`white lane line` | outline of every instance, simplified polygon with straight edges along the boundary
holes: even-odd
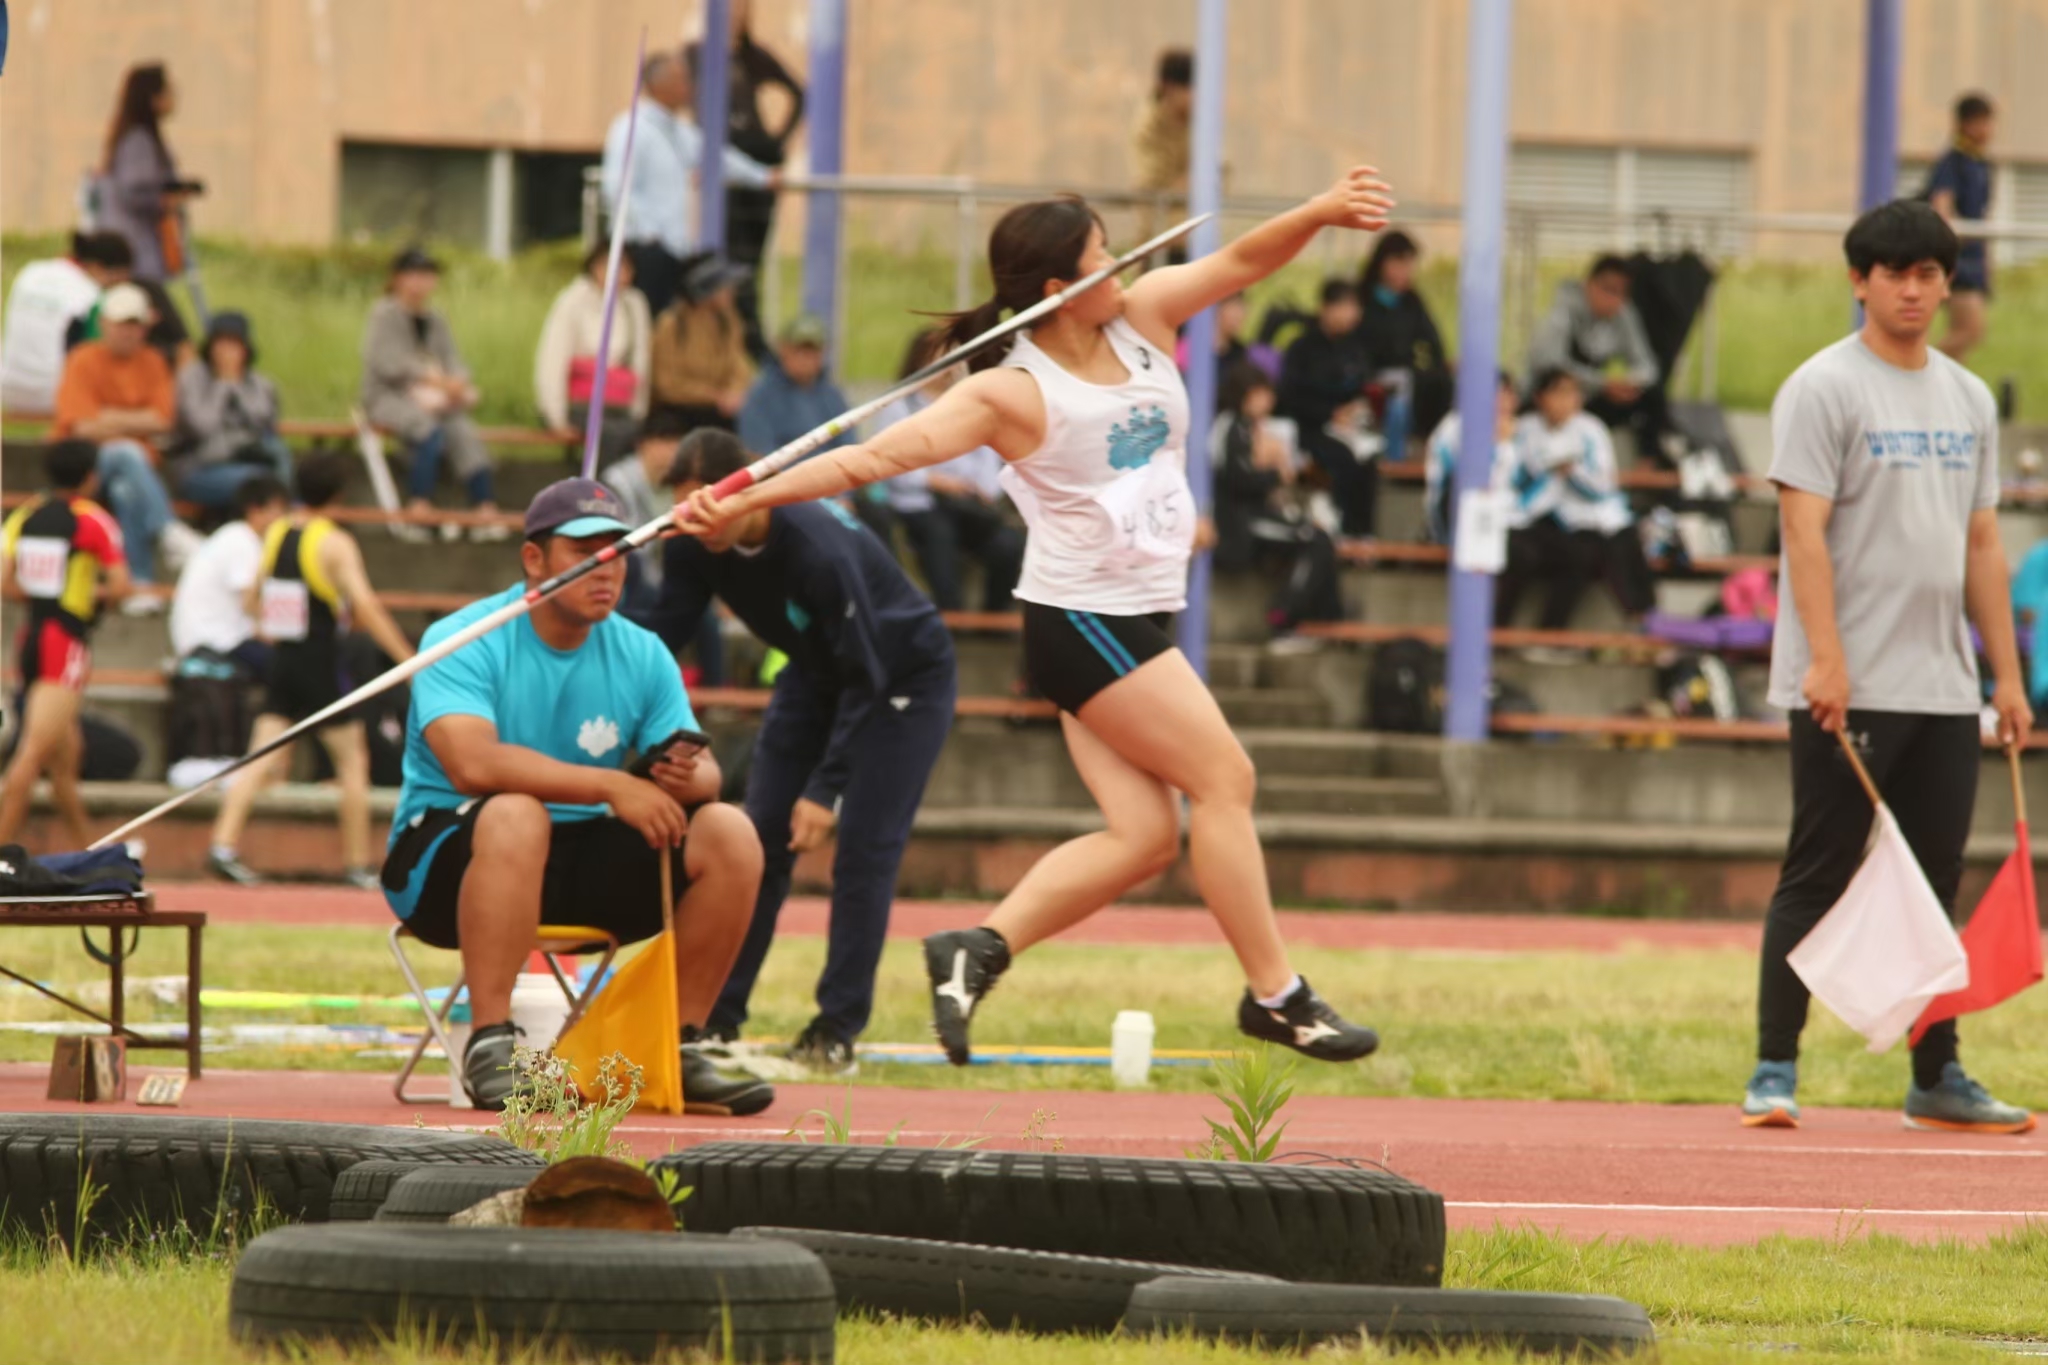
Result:
[[[2048,1219],[2048,1211],[1950,1209],[1944,1210],[1741,1205],[1740,1206],[1487,1201],[1445,1201],[1448,1209],[1573,1212],[1578,1211],[1616,1212],[1730,1214],[1788,1214],[1866,1217]]]

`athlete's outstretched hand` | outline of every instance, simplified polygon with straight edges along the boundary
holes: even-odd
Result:
[[[1328,190],[1311,201],[1325,225],[1368,231],[1377,231],[1386,227],[1396,202],[1392,195],[1392,186],[1380,179],[1376,168],[1362,165],[1352,168]]]
[[[671,512],[671,523],[682,534],[699,537],[715,533],[741,512],[735,500],[715,498],[711,484],[706,484],[675,505]]]

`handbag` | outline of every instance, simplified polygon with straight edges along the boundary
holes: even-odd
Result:
[[[575,357],[570,364],[568,390],[569,400],[574,403],[590,403],[596,387],[596,358],[592,357]],[[607,368],[605,375],[604,406],[626,406],[632,404],[637,386],[637,375],[629,368],[614,366]]]

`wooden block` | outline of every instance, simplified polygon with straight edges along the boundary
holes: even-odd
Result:
[[[146,1077],[140,1086],[136,1102],[140,1105],[171,1107],[177,1106],[181,1101],[188,1079],[187,1075],[175,1073],[156,1073]]]
[[[65,1036],[56,1040],[48,1099],[83,1103],[120,1101],[125,1097],[125,1040],[117,1037],[89,1036]]]

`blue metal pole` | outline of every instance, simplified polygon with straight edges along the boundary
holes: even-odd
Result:
[[[1461,432],[1456,493],[1460,502],[1490,488],[1495,440],[1496,375],[1499,365],[1512,0],[1470,0],[1469,19],[1464,180],[1460,262],[1458,404]],[[1489,687],[1494,583],[1491,574],[1453,567],[1450,587],[1445,738],[1458,742],[1482,742],[1489,732]]]
[[[1189,177],[1190,214],[1215,213],[1221,205],[1228,0],[1198,0],[1196,57]],[[1198,507],[1207,515],[1212,505],[1212,473],[1209,460],[1209,432],[1216,404],[1215,312],[1211,307],[1190,320],[1185,330],[1189,357],[1187,380],[1190,408],[1186,472]],[[1178,645],[1197,673],[1206,678],[1211,568],[1210,554],[1198,551],[1191,562],[1186,606],[1177,623]],[[1190,257],[1207,255],[1221,247],[1220,219],[1212,218],[1196,229],[1190,240]]]
[[[705,21],[697,74],[697,122],[703,139],[698,181],[698,221],[697,244],[699,249],[723,251],[726,239],[726,200],[723,158],[729,135],[730,113],[731,19],[730,0],[705,0]]]
[[[837,177],[843,173],[843,131],[847,0],[811,0],[808,87],[807,102],[809,170],[812,175]],[[833,338],[840,336],[840,319],[836,316],[841,230],[840,196],[834,191],[812,191],[807,200],[802,297],[803,310],[829,322]]]
[[[1901,76],[1902,44],[1902,0],[1867,0],[1867,17],[1859,210],[1867,210],[1894,198],[1898,155],[1898,94]]]

